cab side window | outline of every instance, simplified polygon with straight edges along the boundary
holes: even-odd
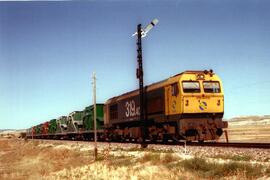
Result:
[[[178,83],[175,83],[171,85],[171,95],[173,96],[177,96],[179,93]]]

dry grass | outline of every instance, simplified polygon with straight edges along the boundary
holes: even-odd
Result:
[[[93,153],[88,149],[89,145],[84,146],[79,143],[68,144],[64,142],[60,142],[54,143],[38,141],[26,141],[12,139],[0,140],[0,179],[92,179],[153,179],[151,180],[175,179],[252,179],[260,177],[270,177],[270,170],[269,163],[262,164],[260,163],[251,164],[249,160],[249,156],[241,155],[222,155],[210,158],[204,158],[196,156],[182,156],[180,152],[176,152],[171,150],[159,150],[150,148],[145,150],[135,147],[129,148],[116,146],[99,148],[97,161],[93,162]],[[220,163],[218,159],[228,159],[228,161]]]
[[[232,162],[223,164],[208,162],[206,159],[197,157],[190,159],[183,160],[175,159],[169,155],[169,161],[164,161],[161,155],[146,153],[143,157],[136,160],[132,159],[129,157],[122,157],[115,159],[115,157],[111,157],[111,160],[117,160],[109,163],[106,161],[100,161],[83,167],[70,170],[71,171],[65,170],[50,175],[48,179],[96,179],[153,179],[157,180],[166,179],[222,179],[232,179],[230,178],[239,179],[252,179],[260,177],[265,177],[269,176],[269,169],[265,168],[261,165],[254,165],[236,162]]]
[[[238,161],[248,161],[252,160],[252,156],[250,155],[233,155],[229,154],[231,155],[225,154],[227,155],[219,154],[217,155],[212,156],[212,158],[227,159],[227,160]]]
[[[178,163],[177,165],[183,167],[186,171],[191,171],[196,174],[200,177],[211,178],[217,178],[217,179],[222,177],[235,176],[239,175],[243,176],[243,178],[251,179],[260,177],[264,174],[263,170],[263,166],[258,164],[252,165],[251,164],[235,162],[223,163],[208,162],[206,159],[197,157],[188,160],[184,160]]]
[[[0,151],[1,149],[0,158],[0,179],[27,179],[36,179],[37,177],[49,175],[49,173],[54,172],[61,170],[65,168],[71,168],[80,166],[86,164],[90,162],[90,153],[82,153],[78,151],[66,149],[59,149],[55,150],[53,145],[44,146],[40,146],[40,142],[35,141],[31,142],[32,141],[25,142],[22,140],[0,140]]]

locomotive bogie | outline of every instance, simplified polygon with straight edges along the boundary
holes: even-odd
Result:
[[[223,119],[216,118],[218,119],[202,118],[198,119],[194,118],[195,119],[190,118],[188,119],[183,119],[182,118],[181,123],[178,123],[179,127],[178,126],[179,130],[180,131],[182,136],[186,137],[187,140],[192,141],[197,140],[195,141],[212,140],[217,140],[222,134],[222,129],[225,126],[222,120]]]

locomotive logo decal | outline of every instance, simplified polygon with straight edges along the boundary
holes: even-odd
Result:
[[[199,103],[199,107],[201,111],[202,109],[202,111],[207,109],[207,103],[204,101],[200,102]]]

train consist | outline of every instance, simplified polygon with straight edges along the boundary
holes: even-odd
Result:
[[[208,71],[186,71],[164,80],[145,87],[145,119],[144,123],[146,139],[151,142],[172,140],[177,141],[182,139],[189,141],[196,141],[200,142],[212,140],[217,140],[223,133],[223,128],[227,128],[227,122],[222,121],[224,110],[224,97],[221,80],[212,70]],[[140,141],[142,136],[141,130],[142,122],[139,118],[140,114],[139,90],[135,90],[110,99],[103,104],[97,104],[97,131],[98,139],[104,141]],[[33,127],[27,130],[27,138],[70,139],[82,139],[89,140],[93,139],[94,134],[93,127],[93,110],[93,105],[85,108],[83,111],[74,111],[67,116],[63,116],[49,121]]]

